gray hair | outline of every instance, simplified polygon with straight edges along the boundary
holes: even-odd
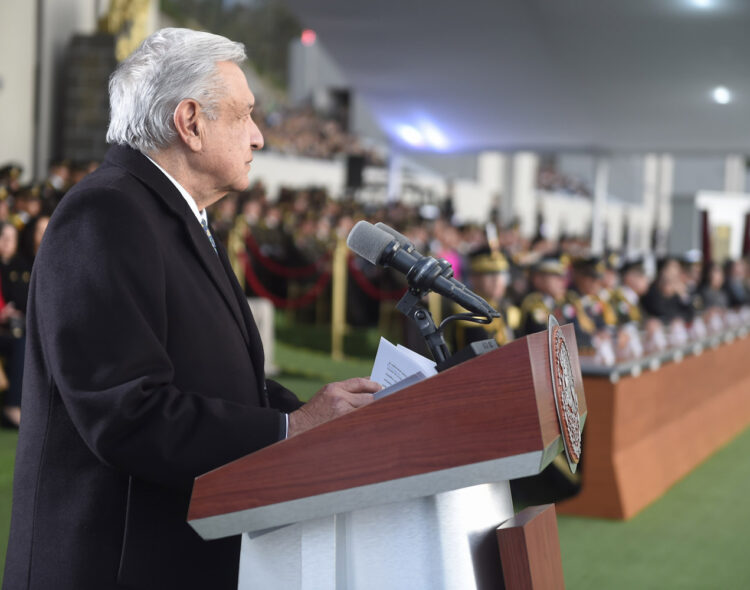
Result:
[[[175,109],[182,100],[192,98],[198,102],[209,118],[214,119],[219,99],[223,93],[216,64],[223,61],[241,64],[246,58],[244,45],[214,34],[178,28],[164,28],[149,36],[136,51],[120,64],[111,76],[109,82],[110,108],[110,120],[106,139],[108,143],[126,145],[147,154],[167,148],[177,137],[173,119]]]

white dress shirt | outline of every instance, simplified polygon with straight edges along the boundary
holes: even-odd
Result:
[[[199,223],[203,221],[208,222],[207,215],[205,209],[199,210],[196,202],[183,186],[156,162],[153,159],[146,155],[146,156],[170,181],[178,190],[189,206]]]

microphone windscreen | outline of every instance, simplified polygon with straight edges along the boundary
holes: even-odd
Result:
[[[388,233],[397,240],[403,249],[408,250],[412,248],[413,250],[414,246],[408,238],[396,230],[382,222],[375,223],[375,227],[384,231]]]
[[[353,227],[347,238],[347,244],[349,248],[360,256],[373,264],[377,264],[380,256],[388,245],[394,241],[394,237],[388,233],[376,227],[367,221],[361,220]]]

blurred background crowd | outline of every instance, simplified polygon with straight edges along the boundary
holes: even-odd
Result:
[[[326,326],[331,320],[333,254],[357,221],[383,222],[405,235],[421,253],[448,260],[458,278],[500,310],[502,317],[485,326],[459,320],[445,332],[454,351],[473,341],[492,337],[499,345],[546,328],[548,315],[554,315],[560,323],[573,322],[583,361],[608,365],[664,351],[747,321],[750,302],[749,258],[706,260],[698,249],[666,256],[610,250],[599,256],[592,253],[590,235],[546,238],[541,220],[534,236],[524,237],[517,222],[499,223],[493,213],[486,224],[456,222],[450,197],[431,204],[379,203],[351,197],[332,198],[325,188],[282,189],[271,196],[262,181],[255,181],[245,193],[231,193],[208,212],[215,235],[227,247],[236,273],[248,296],[269,299],[277,309],[293,312],[295,322]],[[23,356],[23,318],[32,264],[49,218],[67,190],[97,166],[96,162],[76,163],[54,161],[43,183],[20,185],[21,169],[9,163],[0,169],[0,322],[4,354],[10,359],[0,381],[7,388],[5,421],[14,421]],[[404,276],[348,253],[346,316],[347,325],[387,327],[396,337],[429,354],[406,318],[394,318],[394,305],[407,288]],[[264,128],[270,149],[306,151],[306,143],[285,145],[283,138],[304,137],[303,127],[311,131],[310,144],[329,145],[319,139],[336,124],[307,111],[286,115],[287,126],[279,122]],[[436,321],[462,311],[446,301],[434,310]],[[354,140],[336,145],[336,149],[362,151]],[[549,175],[542,169],[539,182]]]

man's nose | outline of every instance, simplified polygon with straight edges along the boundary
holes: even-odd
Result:
[[[263,136],[258,127],[254,122],[253,124],[253,129],[251,135],[251,146],[253,150],[258,150],[263,148],[264,144],[264,140]]]

